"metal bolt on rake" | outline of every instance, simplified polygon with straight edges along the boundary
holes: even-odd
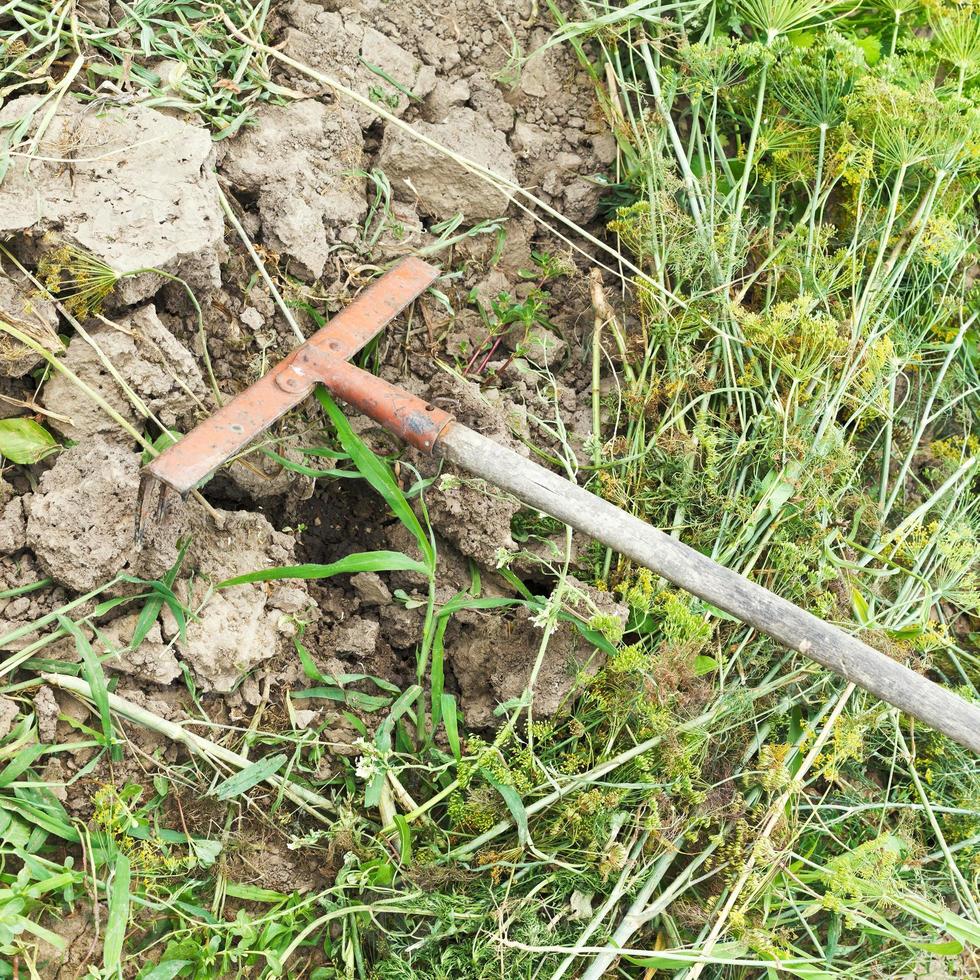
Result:
[[[438,277],[438,270],[417,259],[408,257],[391,270],[277,366],[145,467],[140,492],[138,536],[149,519],[152,482],[162,483],[157,506],[158,520],[168,505],[167,487],[184,496],[311,393],[317,383],[419,450],[442,457],[646,567],[676,585],[806,656],[980,754],[980,708],[819,618],[571,482],[470,429],[440,409],[348,362]]]

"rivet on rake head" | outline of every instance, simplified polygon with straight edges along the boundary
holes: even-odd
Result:
[[[232,423],[234,424],[229,425],[229,429],[236,434],[240,434],[244,432],[244,429],[242,425],[237,423]]]

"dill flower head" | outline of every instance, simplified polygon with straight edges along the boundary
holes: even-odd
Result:
[[[737,0],[735,5],[740,16],[770,43],[777,38],[806,27],[812,27],[833,19],[837,9],[842,9],[846,6],[842,3],[824,0]]]
[[[781,109],[786,118],[798,125],[810,128],[835,127],[843,121],[845,113],[844,98],[852,92],[856,81],[866,67],[863,53],[857,44],[830,30],[809,48],[792,48],[781,58],[773,72],[771,90],[774,104]]]
[[[941,60],[951,65],[958,72],[961,88],[963,80],[970,79],[980,74],[980,11],[971,4],[948,6],[930,13],[929,24],[932,32],[933,48]]]
[[[119,274],[103,261],[85,250],[73,245],[61,244],[43,256],[38,264],[38,275],[49,292],[57,295],[66,308],[80,318],[90,317],[102,312],[105,301],[121,278]]]
[[[744,63],[734,39],[725,39],[709,44],[700,42],[682,45],[678,53],[679,61],[679,72],[678,89],[693,98],[712,96],[740,81],[744,73]]]

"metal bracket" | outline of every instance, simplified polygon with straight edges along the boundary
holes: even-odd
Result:
[[[237,396],[152,461],[145,469],[146,474],[185,495],[305,398],[322,378],[316,374],[325,355],[333,361],[343,362],[358,352],[436,279],[439,272],[434,268],[414,257],[402,261],[262,378]]]

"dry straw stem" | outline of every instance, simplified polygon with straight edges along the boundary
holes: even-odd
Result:
[[[117,715],[182,745],[192,753],[213,763],[221,762],[239,771],[253,764],[251,760],[178,724],[169,721],[114,694],[108,693],[108,700],[111,711]],[[332,825],[333,820],[321,811],[333,812],[333,805],[324,797],[274,774],[264,780],[281,791],[283,795],[321,822]],[[41,674],[46,683],[72,693],[88,701],[92,701],[93,695],[90,685],[80,678],[58,674]]]
[[[300,343],[304,343],[306,339],[292,313],[270,275],[263,261],[256,251],[245,230],[235,214],[225,193],[219,185],[218,191],[219,199],[225,215],[235,230],[264,281],[268,287],[278,307]]]
[[[241,33],[223,11],[223,20],[229,32],[241,42],[286,64],[321,83],[337,94],[368,109],[389,123],[401,129],[416,140],[450,159],[464,169],[476,175],[510,198],[520,196],[613,259],[630,272],[661,299],[666,298],[684,309],[687,304],[616,250],[571,220],[523,187],[418,131],[408,123],[328,75],[324,74],[270,46],[258,42]],[[621,275],[616,270],[604,265],[549,225],[548,227],[592,263],[615,275]],[[531,214],[538,221],[546,224],[534,211],[516,200],[519,207]]]

